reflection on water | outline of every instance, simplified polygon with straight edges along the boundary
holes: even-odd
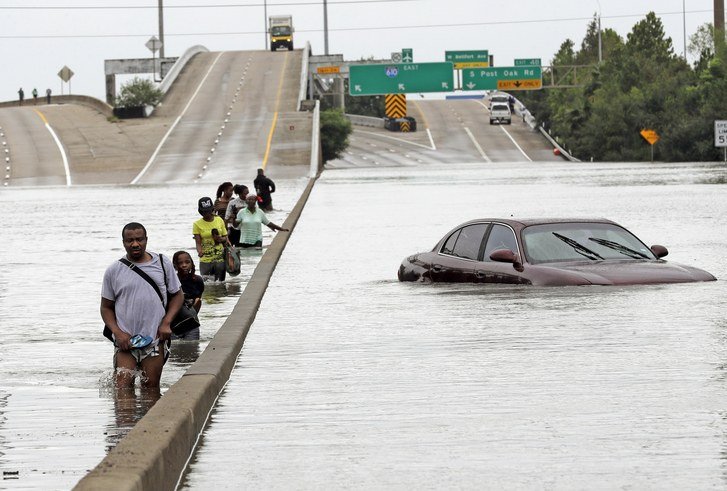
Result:
[[[161,395],[159,388],[140,388],[111,389],[113,396],[115,419],[113,424],[108,426],[106,442],[107,441],[106,452],[110,451],[134,426],[148,411],[158,400]]]
[[[125,253],[121,241],[121,227],[131,221],[139,221],[148,229],[148,249],[171,257],[178,249],[195,250],[191,224],[198,218],[197,199],[213,192],[215,185],[86,187],[31,189],[10,188],[0,191],[0,215],[13,218],[4,227],[0,252],[0,420],[0,470],[13,473],[17,486],[26,489],[69,489],[87,472],[101,461],[105,454],[149,409],[158,395],[137,391],[118,397],[111,382],[113,345],[101,336],[102,326],[99,309],[102,275],[107,266]],[[261,256],[246,255],[240,275],[220,284],[207,284],[200,316],[201,336],[200,342],[175,342],[162,376],[162,394],[193,363],[231,311]],[[276,211],[269,214],[272,221],[282,224],[308,180],[277,180]],[[269,243],[274,233],[265,229],[263,243]]]

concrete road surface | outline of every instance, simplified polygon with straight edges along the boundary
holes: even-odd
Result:
[[[375,128],[356,127],[350,139],[350,146],[342,158],[327,164],[329,168],[353,166],[406,166],[429,163],[504,162],[549,161],[562,161],[561,157],[553,155],[552,147],[541,135],[515,116],[511,125],[489,125],[489,112],[483,100],[430,100],[424,101],[408,100],[408,114],[417,119],[417,131],[412,133],[401,133]]]

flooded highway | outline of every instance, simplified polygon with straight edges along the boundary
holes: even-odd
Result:
[[[118,397],[111,382],[113,345],[101,336],[102,324],[99,311],[101,281],[106,267],[124,254],[120,230],[129,221],[140,221],[148,229],[148,250],[171,256],[178,249],[193,251],[192,224],[198,217],[197,198],[214,195],[217,184],[172,186],[123,186],[24,188],[9,187],[0,191],[0,214],[13,218],[3,232],[0,253],[0,404],[0,489],[69,489],[104,457],[146,412],[156,398],[138,389],[135,397]],[[260,251],[244,253],[241,274],[223,283],[206,284],[201,313],[201,341],[176,341],[161,379],[163,393],[182,375],[210,340],[232,310],[260,258]],[[282,223],[309,180],[276,179],[278,190],[273,196],[275,211],[268,215],[274,223]],[[271,242],[273,233],[264,227],[264,244]]]
[[[417,167],[354,168],[325,171],[315,188],[277,268],[232,376],[181,486],[186,489],[235,488],[509,487],[524,488],[646,487],[703,488],[725,486],[725,398],[727,245],[722,224],[727,208],[725,167],[712,164],[587,164],[531,163],[428,164]],[[110,387],[112,345],[102,338],[98,307],[103,270],[121,253],[120,228],[134,218],[149,229],[149,249],[169,254],[180,248],[192,249],[191,228],[198,196],[212,194],[214,186],[8,188],[0,194],[0,209],[5,216],[23,217],[8,224],[0,251],[0,448],[1,489],[70,489],[143,415],[150,401],[140,393],[132,400],[117,397]],[[713,283],[609,288],[603,287],[543,288],[398,283],[395,273],[403,257],[429,248],[453,226],[470,218],[567,216],[611,218],[648,243],[668,246],[668,260],[703,267],[721,280]],[[229,314],[259,258],[250,256],[240,276],[206,289],[201,343],[178,343],[162,377],[162,393],[185,371]],[[302,180],[279,180],[272,221],[281,224],[306,183]]]
[[[182,483],[184,489],[460,488],[517,489],[647,488],[702,489],[725,487],[727,325],[725,314],[727,250],[722,222],[727,211],[726,169],[714,164],[633,164],[503,163],[329,170],[319,180],[274,275],[238,362]],[[671,250],[667,260],[700,266],[721,279],[710,283],[619,287],[567,287],[551,288],[398,283],[395,275],[402,257],[431,248],[446,231],[469,218],[510,217],[606,217],[624,225],[648,244],[663,244]]]

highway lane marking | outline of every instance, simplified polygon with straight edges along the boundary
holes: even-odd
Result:
[[[532,162],[532,160],[525,152],[510,134],[501,124],[500,127],[505,134],[509,137],[512,142],[522,154],[528,161]]]
[[[480,154],[486,162],[490,163],[492,162],[491,160],[484,151],[476,140],[474,136],[468,127],[464,127],[464,129],[467,134],[473,143]]]
[[[366,134],[378,137],[390,139],[395,141],[412,145],[424,148],[430,150],[436,150],[436,148],[414,142],[411,142],[400,138],[394,137],[388,135],[384,135],[372,132],[365,131],[361,130],[356,130],[356,133]]]
[[[132,180],[130,184],[137,184],[138,182],[151,166],[161,149],[172,132],[176,127],[194,100],[219,59],[225,52],[220,52],[206,73],[181,113],[176,119],[162,139],[145,166],[137,176]]]
[[[281,72],[276,98],[276,108],[270,130],[267,138],[266,149],[261,167],[265,169],[267,165],[272,143],[272,140],[275,130],[279,112],[280,101],[284,78],[285,70],[287,66],[288,58],[290,51],[286,51],[283,66]]]
[[[421,115],[424,122],[425,128],[430,141],[431,147],[432,150],[436,150],[436,147],[430,130],[428,121],[424,112],[420,107],[417,102],[418,101],[412,101],[415,106]]]
[[[509,138],[516,147],[528,161],[532,162],[532,160],[525,152],[510,134],[501,124],[499,125],[501,129]],[[490,112],[489,108],[482,102],[477,100],[478,104],[479,104],[483,106],[489,112]]]
[[[46,128],[50,133],[56,144],[60,152],[62,158],[66,179],[66,185],[71,187],[72,183],[68,159],[64,149],[58,137],[46,118],[43,113],[36,109],[33,110],[39,115],[43,122]]]

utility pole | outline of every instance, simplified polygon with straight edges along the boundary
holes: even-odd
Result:
[[[327,0],[323,0],[324,12],[324,20],[323,18],[324,24],[324,54],[327,55],[329,54],[328,35],[328,30],[327,7]]]
[[[684,49],[683,53],[685,62],[687,61],[687,51],[686,30],[686,11],[685,4],[686,0],[683,0],[683,41]]]
[[[159,54],[160,60],[165,57],[164,52],[165,41],[164,38],[163,15],[163,0],[158,0],[158,7],[159,17],[158,21],[159,25],[159,39],[161,43],[161,46],[159,50]]]
[[[597,20],[598,36],[598,59],[600,65],[602,62],[602,37],[601,18],[602,12],[601,7],[600,0],[596,0],[598,5],[598,16]]]
[[[725,41],[725,25],[724,18],[725,20],[724,0],[714,0],[714,26],[715,46],[717,53],[720,53],[720,49],[724,47]]]
[[[267,8],[267,0],[264,0],[264,30],[263,28],[264,36],[264,48],[268,50],[268,29]]]

